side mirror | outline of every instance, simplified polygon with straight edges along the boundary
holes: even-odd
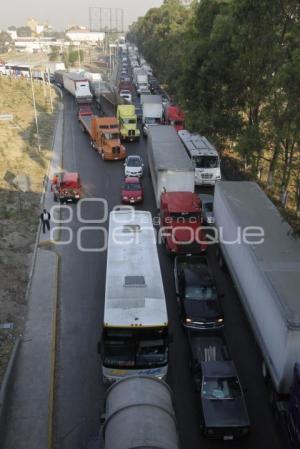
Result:
[[[104,424],[106,420],[106,416],[103,412],[103,414],[101,414],[100,420],[100,424],[103,425],[104,425]]]

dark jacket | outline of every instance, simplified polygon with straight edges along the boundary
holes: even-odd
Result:
[[[40,215],[40,218],[42,222],[44,221],[43,214],[44,216],[44,212],[43,211]],[[46,212],[48,217],[48,222],[51,218],[51,216],[49,212]]]

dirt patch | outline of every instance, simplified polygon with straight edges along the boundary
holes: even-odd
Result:
[[[51,90],[54,108],[54,113],[51,109],[49,86],[44,86],[39,82],[34,82],[34,90],[38,117],[39,139],[37,135],[32,98],[31,82],[24,79],[12,79],[5,77],[0,77],[0,136],[0,287],[0,384],[3,377],[11,351],[17,335],[22,334],[27,313],[26,291],[39,218],[40,204],[44,181],[51,155],[51,147],[53,131],[55,124],[58,98],[54,89]],[[1,119],[3,115],[7,116],[5,120]],[[40,143],[40,151],[37,144]]]

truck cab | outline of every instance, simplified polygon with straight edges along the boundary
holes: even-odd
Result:
[[[65,172],[61,172],[63,173],[58,173],[54,174],[51,185],[51,190],[53,194],[54,201],[60,201],[60,203],[75,202],[75,203],[80,200],[82,192],[82,188],[81,184],[80,175],[76,172],[69,173]]]
[[[117,109],[117,117],[120,128],[121,139],[124,140],[135,141],[140,139],[140,131],[137,126],[137,117],[135,113],[135,105],[119,105]]]
[[[91,130],[94,142],[93,146],[97,148],[103,160],[124,160],[126,157],[126,152],[125,147],[121,145],[119,128],[117,120],[115,117],[93,117],[91,125]]]
[[[201,203],[198,195],[192,192],[165,192],[161,194],[160,209],[161,218],[160,216],[161,235],[167,250],[170,255],[183,254],[191,255],[192,254],[204,254],[207,248],[207,244],[202,227],[201,208]]]
[[[185,128],[184,121],[184,114],[181,108],[177,105],[167,105],[165,111],[165,121],[167,125],[171,125],[174,126],[177,132],[184,129]]]

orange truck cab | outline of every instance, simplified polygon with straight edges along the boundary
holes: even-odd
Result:
[[[84,132],[89,134],[92,147],[97,150],[102,157],[103,160],[124,160],[126,157],[126,151],[125,146],[121,145],[119,127],[116,117],[100,117],[90,114],[81,114],[79,109],[78,119]]]
[[[75,172],[70,173],[64,172],[62,173],[58,173],[54,175],[51,186],[52,191],[54,196],[54,201],[59,201],[62,203],[72,202],[76,202],[80,200],[82,192],[81,180],[79,174]]]
[[[169,254],[185,254],[189,255],[194,254],[204,254],[207,248],[207,244],[202,227],[202,220],[201,215],[202,211],[201,204],[199,197],[196,193],[190,192],[165,192],[161,194],[160,211],[160,218],[161,236],[164,243]]]

